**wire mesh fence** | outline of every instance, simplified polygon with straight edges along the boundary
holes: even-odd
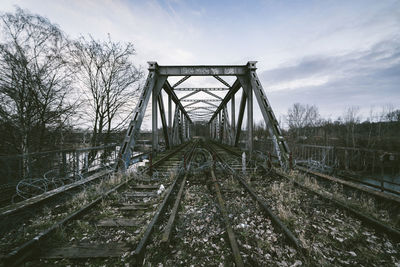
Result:
[[[1,188],[8,188],[12,187],[16,188],[16,194],[23,199],[28,198],[33,196],[78,180],[102,168],[112,168],[114,162],[117,156],[118,147],[115,143],[109,145],[86,148],[60,150],[9,156],[0,156],[0,182]]]

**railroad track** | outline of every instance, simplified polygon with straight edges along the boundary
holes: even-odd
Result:
[[[34,266],[53,265],[58,264],[60,260],[75,262],[86,258],[89,264],[95,264],[99,258],[108,258],[113,260],[117,263],[126,259],[134,259],[139,257],[143,250],[159,217],[164,211],[167,203],[182,171],[182,160],[184,156],[188,157],[195,143],[187,143],[177,148],[173,152],[160,153],[158,157],[154,159],[151,167],[153,175],[149,177],[132,176],[127,179],[116,180],[114,187],[104,192],[94,199],[89,201],[86,198],[80,206],[71,212],[63,213],[60,219],[47,223],[43,221],[43,226],[40,232],[35,234],[30,233],[31,239],[26,238],[20,243],[11,241],[6,252],[2,258],[3,266],[15,266],[28,261]],[[132,251],[137,244],[136,250]]]
[[[272,170],[268,175],[250,175],[249,182],[258,196],[263,196],[267,203],[278,215],[301,242],[301,246],[305,248],[306,264],[320,264],[333,265],[356,264],[368,265],[372,264],[381,265],[392,265],[399,261],[399,231],[391,226],[368,217],[356,210],[349,208],[341,202],[312,190],[289,178],[284,173],[277,173]],[[214,144],[216,152],[227,162],[234,155],[238,158],[239,154],[223,146]]]
[[[330,186],[333,184],[337,184],[344,188],[344,193],[348,195],[355,193],[360,197],[365,196],[373,198],[378,202],[384,204],[383,208],[396,208],[392,212],[392,214],[398,214],[400,211],[400,198],[397,191],[386,189],[385,190],[392,194],[385,193],[372,188],[379,188],[378,186],[367,183],[355,182],[356,180],[351,178],[347,178],[341,175],[340,178],[335,177],[315,171],[306,168],[301,166],[296,166],[296,170],[311,177],[315,178],[318,183],[325,188]]]
[[[154,158],[151,164],[153,175],[146,179],[135,177],[125,181],[61,220],[31,240],[9,252],[4,259],[5,266],[10,266],[29,261],[31,266],[42,266],[59,264],[72,265],[77,263],[95,266],[129,264],[151,266],[162,264],[166,266],[258,266],[279,265],[284,266],[315,265],[395,265],[400,262],[400,247],[397,237],[397,229],[373,223],[365,224],[363,219],[342,206],[332,197],[326,196],[273,169],[267,170],[256,165],[246,167],[243,173],[239,151],[220,145],[195,141],[172,151]]]
[[[59,213],[65,213],[74,203],[74,199],[81,198],[88,198],[96,194],[99,189],[104,190],[112,188],[114,182],[121,177],[115,177],[112,166],[107,167],[99,169],[76,181],[32,197],[0,208],[0,238],[0,251],[3,252],[4,238],[7,239],[9,235],[14,239],[18,239],[27,231],[32,231],[29,227],[30,222],[34,222],[44,217],[49,216],[50,210],[53,217]],[[140,154],[133,157],[132,161],[137,162],[147,158],[147,154]],[[15,185],[13,189],[15,195]]]
[[[277,263],[279,257],[292,265],[302,262],[302,249],[299,242],[273,213],[259,198],[254,201],[253,196],[238,184],[234,182],[230,172],[220,163],[219,152],[213,160],[214,149],[204,144],[194,155],[202,154],[203,163],[198,163],[197,169],[192,167],[189,179],[181,187],[183,193],[180,200],[176,201],[178,208],[181,203],[181,209],[177,208],[175,214],[171,213],[170,217],[176,218],[161,225],[155,234],[154,239],[150,245],[144,258],[145,263],[152,266],[162,263],[166,266],[175,266],[179,265],[188,266],[192,265],[199,266],[234,266],[259,266]],[[238,165],[237,160],[231,156],[230,161]],[[248,240],[256,242],[249,245]],[[276,252],[271,252],[271,245]],[[174,227],[170,222],[175,221]],[[252,224],[250,228],[247,223]],[[245,213],[247,217],[243,219]],[[270,219],[271,214],[274,218]],[[256,225],[255,229],[251,229]]]

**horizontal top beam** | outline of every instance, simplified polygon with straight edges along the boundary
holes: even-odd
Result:
[[[245,65],[197,65],[175,66],[161,66],[156,63],[158,62],[149,62],[149,69],[153,69],[157,70],[160,75],[175,76],[212,76],[216,75],[221,76],[230,76],[243,75],[247,74],[249,69],[256,69],[256,61],[250,61]]]
[[[229,88],[222,87],[218,88],[220,87],[215,88],[216,87],[212,88],[174,88],[174,91],[220,91],[229,90]]]

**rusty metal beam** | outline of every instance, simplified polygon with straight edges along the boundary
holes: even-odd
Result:
[[[216,87],[212,87],[214,88],[174,88],[174,91],[222,91],[229,90],[229,88],[221,87],[222,88]]]
[[[222,97],[219,96],[215,94],[208,91],[204,91],[204,93],[205,93],[216,98],[220,100],[222,100]]]
[[[180,98],[181,102],[184,98],[185,99],[200,92],[201,91],[194,91]]]
[[[220,77],[216,75],[213,76],[213,77],[229,88],[231,87],[231,85],[225,81],[225,80]]]
[[[212,118],[211,119],[215,118],[218,113],[219,112],[223,109],[224,105],[225,107],[229,101],[234,94],[240,89],[241,85],[238,79],[236,79],[234,83],[230,88],[229,91],[224,98],[215,112]],[[211,123],[211,120],[210,121]]]
[[[188,66],[161,66],[157,65],[158,74],[162,75],[173,76],[212,76],[216,75],[219,76],[232,76],[243,75],[247,74],[248,70],[248,65],[210,65],[204,66],[206,65]]]
[[[189,76],[186,76],[181,79],[173,85],[173,88],[177,87],[179,85],[185,81],[189,78],[190,78],[190,74]]]
[[[171,96],[172,100],[188,119],[189,121],[190,123],[191,121],[191,120],[185,109],[180,101],[177,96],[172,87],[168,81],[169,80],[166,80],[163,88],[167,94]]]
[[[158,102],[161,119],[163,130],[164,137],[166,145],[166,148],[169,149],[170,147],[169,137],[168,130],[167,122],[165,114],[164,102],[163,101],[162,94],[161,91],[158,97]]]
[[[241,101],[240,103],[238,120],[236,129],[234,145],[236,147],[238,144],[241,132],[241,128],[243,120],[244,112],[246,103],[246,99],[247,97],[245,92],[243,89]]]
[[[215,102],[219,102],[222,100],[216,99],[182,99],[181,102],[191,102],[202,101]]]

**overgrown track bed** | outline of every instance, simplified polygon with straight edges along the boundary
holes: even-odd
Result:
[[[174,213],[166,214],[164,221],[160,226],[156,228],[153,240],[149,245],[144,260],[145,266],[156,266],[160,264],[167,266],[231,266],[234,259],[232,256],[228,240],[226,237],[226,229],[218,206],[215,197],[210,177],[209,168],[211,158],[205,150],[200,148],[195,151],[187,172],[182,182],[178,197],[182,191],[182,198],[179,205],[174,204],[177,212],[175,220],[170,219],[175,216]],[[172,227],[172,232],[170,235],[166,234]],[[171,225],[171,221],[176,223]]]
[[[166,266],[232,266],[233,259],[231,256],[231,252],[228,241],[226,237],[226,232],[221,215],[214,197],[211,193],[210,184],[206,181],[199,183],[197,179],[204,180],[204,173],[201,174],[193,175],[187,182],[184,194],[175,224],[172,237],[169,243],[165,244],[161,242],[163,232],[165,228],[166,222],[156,229],[153,240],[147,249],[144,262],[146,266],[159,266],[160,263]]]
[[[376,232],[374,228],[365,226],[357,219],[331,202],[304,189],[294,186],[293,182],[271,172],[267,175],[248,175],[247,180],[256,191],[258,195],[263,196],[267,202],[278,215],[300,240],[306,251],[306,265],[362,265],[366,266],[375,265],[394,265],[399,264],[400,257],[399,253],[400,249],[399,243],[390,238],[385,234]],[[233,155],[220,147],[218,152],[228,159]]]
[[[393,227],[400,229],[400,198],[396,196],[371,189],[354,183],[313,171],[309,171],[304,168],[298,167],[295,171],[291,173],[291,177],[304,184],[325,193],[335,193],[335,197],[342,201],[345,201],[347,204],[356,209],[360,209],[374,218],[390,225]]]
[[[30,261],[32,266],[75,264],[84,260],[90,265],[95,265],[106,262],[113,264],[123,263],[127,258],[132,256],[135,247],[148,229],[148,224],[159,210],[160,205],[164,203],[165,198],[170,195],[170,188],[173,184],[180,166],[174,169],[170,169],[164,172],[157,172],[153,178],[142,174],[138,176],[133,173],[129,176],[116,175],[113,180],[112,189],[100,187],[96,198],[92,200],[86,196],[74,199],[76,206],[52,217],[53,210],[49,210],[49,215],[36,222],[35,231],[25,232],[24,239],[16,242],[11,240],[4,246],[5,256],[2,260],[6,267],[26,261]],[[178,154],[181,159],[184,153],[191,146],[182,146],[177,148],[175,152],[166,155]],[[154,163],[154,168],[162,164],[169,164],[167,159]]]
[[[233,176],[227,173],[223,167],[218,167],[216,173],[221,189],[223,193],[223,197],[226,201],[226,207],[230,214],[230,218],[237,237],[243,260],[246,266],[269,266],[273,265],[290,266],[303,264],[304,260],[302,254],[286,239],[285,235],[274,226],[270,218],[268,217],[260,206],[240,184]]]
[[[271,180],[281,179],[291,179],[295,186],[302,188],[312,194],[316,194],[360,219],[367,224],[382,232],[386,233],[396,240],[400,240],[400,207],[398,198],[384,193],[374,191],[372,195],[368,192],[373,190],[360,186],[347,186],[348,182],[332,177],[321,179],[317,179],[311,176],[303,175],[295,170],[288,173],[284,173],[278,169],[270,170],[275,173],[272,179],[270,175],[266,178]],[[231,147],[225,146],[217,143],[212,144],[230,155],[240,156],[240,154]],[[259,168],[266,169],[262,164],[256,163]],[[322,177],[327,175],[320,174]],[[359,187],[362,187],[361,191]]]
[[[168,266],[259,266],[284,264],[299,265],[304,261],[301,254],[284,236],[281,231],[277,231],[272,224],[271,220],[266,216],[262,208],[258,207],[247,192],[243,190],[237,182],[232,180],[226,169],[221,169],[219,163],[214,174],[211,154],[206,150],[207,159],[200,171],[193,168],[186,185],[184,195],[170,242],[163,244],[163,233],[167,227],[167,223],[162,224],[157,230],[154,238],[147,251],[144,262],[151,267],[161,264]]]

